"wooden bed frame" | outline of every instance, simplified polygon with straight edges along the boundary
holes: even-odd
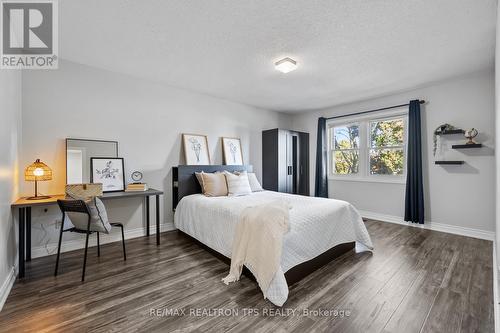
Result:
[[[184,196],[201,193],[201,188],[196,178],[194,173],[203,171],[208,173],[215,172],[230,171],[228,172],[243,171],[252,172],[254,168],[250,165],[242,166],[220,165],[206,165],[202,166],[194,165],[173,167],[172,177],[173,195],[173,210]],[[285,277],[289,286],[294,284],[313,272],[346,253],[354,249],[356,242],[350,242],[337,245],[316,257],[308,261],[302,263],[290,269],[285,273]],[[197,243],[226,264],[230,265],[230,259],[199,241],[179,230],[178,231],[189,239]],[[244,266],[243,273],[255,281],[255,279],[250,271]]]

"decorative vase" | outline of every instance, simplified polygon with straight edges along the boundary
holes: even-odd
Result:
[[[470,128],[472,129],[465,130],[464,136],[469,140],[465,143],[468,144],[475,144],[477,143],[472,140],[478,135],[478,131],[474,128]]]

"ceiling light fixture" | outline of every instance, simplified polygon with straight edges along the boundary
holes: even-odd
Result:
[[[294,60],[290,58],[287,57],[280,60],[275,63],[275,69],[283,73],[287,73],[292,71],[296,69],[297,67],[297,62]]]

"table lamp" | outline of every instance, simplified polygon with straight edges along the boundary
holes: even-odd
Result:
[[[51,196],[38,196],[37,181],[47,181],[52,179],[52,170],[45,164],[38,159],[34,162],[25,169],[25,181],[35,181],[35,196],[26,198],[29,200],[36,200],[47,199]]]

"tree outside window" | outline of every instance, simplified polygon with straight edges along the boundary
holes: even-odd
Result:
[[[369,166],[371,175],[402,175],[404,171],[404,120],[401,118],[382,121],[374,121],[370,122],[370,139]]]
[[[334,149],[333,160],[334,169],[336,174],[357,174],[359,170],[359,124],[352,124],[333,128],[333,145]]]

